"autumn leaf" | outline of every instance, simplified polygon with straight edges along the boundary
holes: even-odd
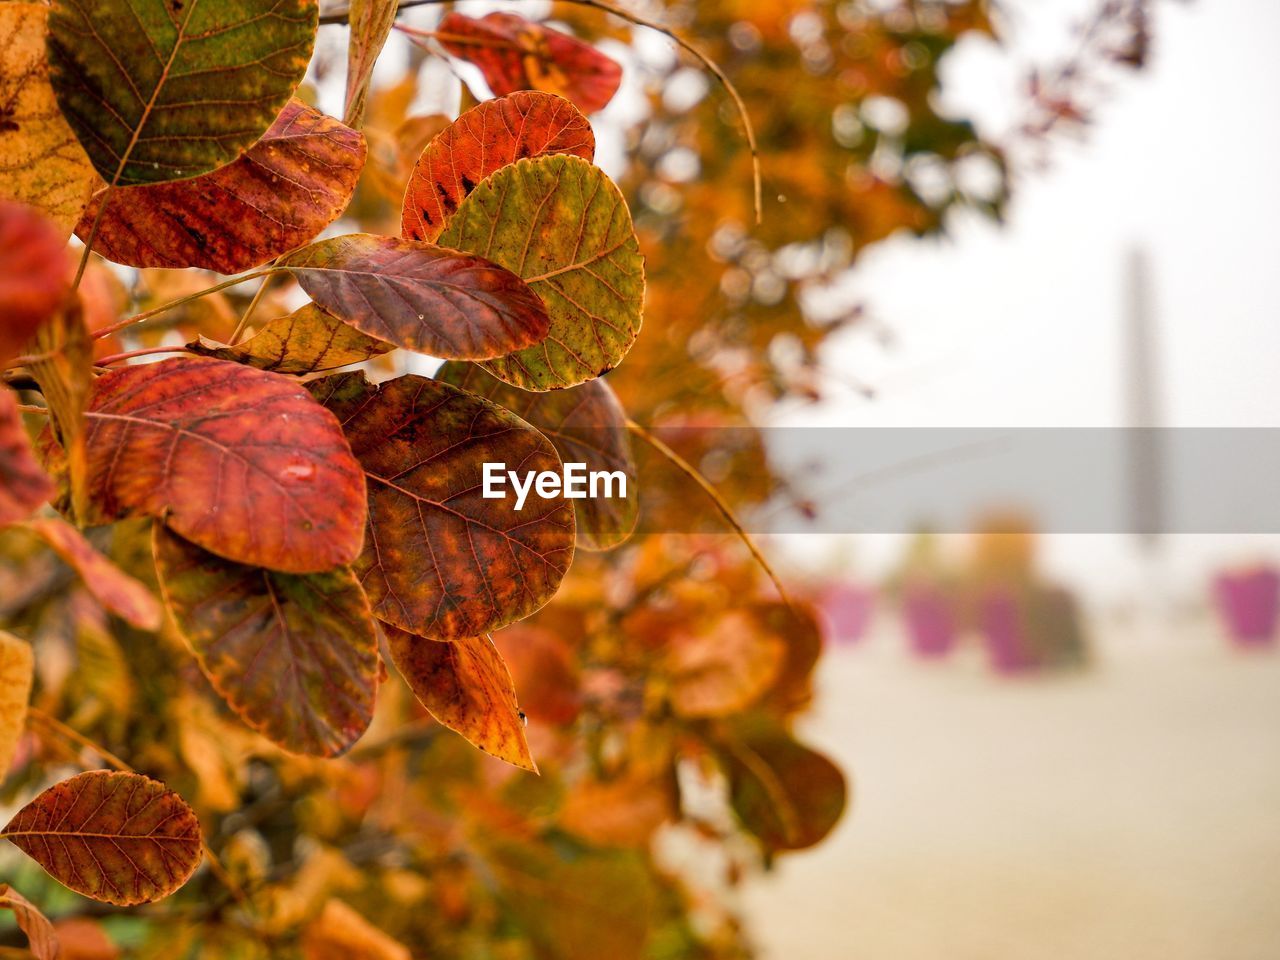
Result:
[[[202,268],[230,275],[256,267],[309,241],[342,214],[353,193],[366,157],[364,136],[295,98],[287,105],[261,139],[231,163],[203,176],[174,182],[108,190],[102,184],[76,228],[77,237],[88,239],[105,198],[106,210],[100,222],[93,249],[111,261],[137,267]]]
[[[51,497],[54,491],[53,485],[36,460],[31,448],[14,395],[7,388],[0,388],[0,526],[24,519]]]
[[[500,404],[535,427],[550,440],[565,463],[585,463],[587,471],[621,472],[626,478],[626,496],[592,496],[575,501],[578,546],[593,550],[610,550],[628,539],[636,525],[639,511],[637,475],[625,413],[611,388],[600,378],[563,391],[532,393],[502,383],[475,364],[450,361],[437,372],[436,378]]]
[[[162,621],[162,612],[159,603],[142,583],[122,571],[95,549],[76,528],[59,519],[34,519],[24,526],[39,537],[74,569],[94,597],[104,608],[140,629],[152,631],[158,630]]]
[[[34,661],[30,644],[0,630],[0,781],[3,781],[14,758],[19,740],[25,727],[27,710],[33,681]]]
[[[543,299],[550,317],[550,332],[543,343],[485,364],[490,373],[521,388],[540,391],[572,386],[602,375],[622,361],[639,332],[644,294],[644,266],[624,197],[602,171],[580,157],[557,155],[519,161],[494,173],[465,199],[438,241],[444,246],[477,254],[514,271]]]
[[[302,960],[411,960],[411,953],[407,948],[373,925],[342,901],[330,899],[325,904],[318,917],[307,926],[302,935]]]
[[[59,942],[53,926],[43,913],[18,892],[6,883],[0,883],[0,909],[10,910],[15,916],[19,928],[26,934],[31,954],[38,960],[57,960],[60,956]]]
[[[374,65],[392,29],[398,9],[398,0],[351,0],[348,9],[349,32],[344,122],[357,129],[363,122]]]
[[[522,510],[516,510],[514,498],[482,498],[482,464],[502,461],[522,471],[561,470],[561,463],[549,441],[509,411],[449,385],[409,375],[375,387],[356,373],[332,376],[309,385],[319,400],[336,414],[368,478],[369,508],[365,550],[354,566],[379,618],[417,635],[454,640],[478,636],[533,613],[551,598],[573,559],[574,525],[572,508],[562,499],[544,499],[531,490]]]
[[[215,689],[248,725],[287,750],[308,755],[335,756],[344,752],[364,733],[372,719],[379,666],[377,639],[369,604],[354,575],[347,567],[321,574],[289,575],[226,561],[186,541],[157,523],[153,534],[157,571],[166,605]]]
[[[70,285],[70,266],[64,239],[50,221],[33,208],[23,204],[0,200],[0,319],[0,366],[5,365],[25,347],[40,326],[51,318],[66,298]],[[6,4],[0,7],[0,17],[10,7]]]
[[[669,783],[660,779],[624,776],[612,781],[603,782],[587,778],[573,785],[567,794],[560,818],[564,828],[596,845],[647,849],[655,832],[664,823],[677,818],[678,798],[673,777]]]
[[[769,850],[779,851],[803,849],[818,844],[834,827],[845,809],[847,788],[843,774],[829,759],[797,742],[784,730],[771,724],[742,724],[739,732],[728,734],[721,746],[720,755],[729,779],[731,805],[745,828]]]
[[[441,358],[476,359],[495,357],[541,342],[547,335],[549,321],[541,299],[508,270],[480,258],[418,242],[366,234],[356,234],[319,241],[288,257],[283,263],[317,305],[372,337]]]
[[[39,3],[0,3],[0,86],[0,198],[31,204],[51,220],[65,240],[87,203],[97,177],[87,155],[57,106],[46,60],[46,38],[49,7]]]
[[[262,326],[254,336],[231,346],[219,344],[202,337],[187,345],[195,353],[279,373],[299,375],[324,371],[368,360],[388,352],[395,347],[356,330],[311,302],[290,314],[272,319]]]
[[[49,17],[49,58],[52,82],[60,107],[100,175],[114,187],[194,178],[231,162],[262,136],[288,102],[310,61],[318,23],[318,0],[238,0],[237,4],[155,0],[56,0]]]
[[[481,750],[518,767],[538,773],[524,733],[524,717],[517,704],[516,691],[505,663],[490,639],[483,636],[444,642],[426,639],[387,625],[385,629],[392,660],[416,697],[437,721],[455,731]]]
[[[87,418],[88,486],[100,521],[143,515],[161,517],[176,532],[226,559],[293,573],[322,572],[351,562],[359,553],[365,516],[365,479],[332,415],[318,406],[304,388],[285,377],[235,364],[203,358],[176,358],[152,364],[129,366],[106,373],[95,382]]]
[[[0,833],[38,863],[59,882],[81,895],[122,907],[161,900],[185,884],[199,864],[202,853],[201,831],[196,816],[180,797],[155,780],[133,773],[90,771],[65,780],[44,791],[20,810]]]
[[[519,159],[559,153],[572,154],[589,161],[594,158],[595,140],[589,122],[569,101],[554,95],[529,91],[521,91],[482,103],[461,115],[429,143],[414,166],[402,206],[402,234],[407,238],[434,242],[463,199],[487,176]]]
[[[757,701],[776,681],[786,656],[786,646],[780,638],[762,630],[750,615],[741,611],[726,611],[709,628],[700,632],[679,632],[671,639],[667,665],[671,680],[671,702],[676,713],[685,717],[722,717],[741,711]]]
[[[612,98],[620,85],[622,74],[619,64],[592,46],[556,30],[509,13],[491,13],[478,20],[452,11],[441,20],[437,35],[448,52],[477,66],[495,95],[531,88],[565,96],[587,114],[602,109]]]

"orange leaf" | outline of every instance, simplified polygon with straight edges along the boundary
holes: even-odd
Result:
[[[13,394],[7,388],[0,388],[0,525],[24,519],[50,498],[54,491],[52,483],[36,461]]]
[[[163,899],[186,883],[202,859],[201,829],[194,813],[180,797],[155,780],[133,773],[90,771],[58,783],[24,806],[0,833],[34,859],[60,883],[85,896],[124,907]]]
[[[34,674],[34,659],[30,644],[0,630],[0,782],[4,779],[11,764],[24,729]]]
[[[305,930],[302,937],[303,960],[410,960],[411,954],[407,948],[371,924],[345,903],[331,898],[325,904],[319,916]]]
[[[466,638],[451,642],[433,641],[389,626],[385,629],[393,661],[415,695],[437,721],[455,731],[483,751],[514,765],[536,773],[537,769],[525,738],[524,717],[517,704],[515,687],[501,655],[487,637]]]
[[[79,576],[93,595],[104,608],[140,629],[152,631],[158,630],[162,621],[162,612],[159,604],[144,584],[125,573],[95,549],[78,530],[60,519],[34,519],[25,526],[48,544]]]
[[[711,628],[701,633],[679,633],[671,642],[668,667],[672,675],[671,701],[677,714],[687,717],[717,717],[739,712],[758,700],[776,680],[786,656],[786,646],[778,637],[760,630],[755,620],[743,612],[729,611],[717,619]]]
[[[60,955],[59,942],[52,925],[42,912],[8,884],[0,883],[0,909],[8,909],[14,913],[19,927],[27,936],[31,953],[39,960],[58,960]]]
[[[258,266],[312,239],[342,214],[353,193],[367,155],[363,135],[295,98],[288,104],[263,137],[240,158],[204,176],[167,183],[121,188],[108,192],[102,183],[76,229],[77,237],[87,238],[106,194],[107,205],[93,249],[109,260],[135,267],[202,268],[230,275]]]
[[[416,163],[405,194],[402,212],[402,235],[408,238],[434,242],[463,199],[489,174],[519,159],[555,153],[573,154],[589,161],[594,158],[595,140],[589,122],[567,99],[546,93],[521,91],[481,104],[463,114],[430,142]]]

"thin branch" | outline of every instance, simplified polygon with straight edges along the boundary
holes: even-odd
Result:
[[[788,607],[793,606],[780,579],[734,514],[731,508],[715,488],[697,469],[659,438],[629,418],[626,423],[628,429],[639,437],[695,482],[712,501],[726,521],[745,545],[772,582],[781,599]]]
[[[279,268],[272,266],[254,271],[228,280],[188,295],[175,299],[150,310],[129,317],[115,324],[99,329],[92,334],[92,339],[101,339],[128,327],[192,301],[228,288],[272,273]]]
[[[670,28],[602,0],[561,0],[566,2],[599,10],[638,26],[657,31],[666,36],[696,59],[705,68],[714,75],[732,99],[742,122],[751,155],[753,178],[753,194],[756,223],[761,223],[763,214],[763,191],[757,139],[745,103],[734,85],[717,63]],[[401,0],[397,13],[416,7],[446,3],[452,0]],[[320,24],[344,24],[349,22],[349,10],[320,17]]]
[[[50,412],[48,408],[34,405],[17,404],[17,409],[23,413],[50,416]]]
[[[256,292],[240,319],[228,342],[228,346],[234,346],[239,342],[252,316],[273,280],[276,274],[268,274]]]
[[[110,355],[93,362],[95,367],[104,367],[138,357],[157,354],[190,352],[186,346],[158,346]]]

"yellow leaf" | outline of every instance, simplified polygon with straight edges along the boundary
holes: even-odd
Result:
[[[18,741],[24,728],[28,703],[33,679],[33,657],[30,645],[0,630],[0,781],[4,777],[13,759]]]

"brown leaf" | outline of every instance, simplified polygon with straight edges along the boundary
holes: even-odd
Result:
[[[74,569],[94,597],[104,608],[140,629],[152,631],[158,630],[162,621],[162,612],[159,604],[144,584],[125,573],[94,548],[76,528],[59,519],[34,519],[25,526],[42,539],[69,565]]]
[[[550,324],[542,300],[510,271],[479,257],[414,241],[364,234],[354,234],[316,242],[283,261],[302,287],[321,308],[369,335],[405,348],[444,358],[479,359],[496,357],[537,344],[545,338]]]
[[[0,782],[4,779],[12,762],[25,726],[27,710],[33,681],[34,661],[31,645],[5,632],[0,630]]]
[[[348,9],[349,32],[344,122],[357,129],[363,121],[374,65],[392,29],[398,9],[398,0],[351,0]]]
[[[71,265],[66,252],[66,244],[53,224],[32,208],[21,204],[0,200],[0,350],[0,366],[5,365],[25,347],[40,326],[50,319],[61,305],[69,290]]]
[[[82,240],[88,237],[105,195],[108,202],[93,249],[109,260],[135,267],[202,268],[230,275],[258,266],[311,240],[342,214],[353,193],[367,155],[363,135],[295,98],[290,102],[261,139],[236,161],[197,178],[107,191],[102,182],[75,230]]]
[[[589,161],[594,158],[595,140],[589,122],[567,99],[542,92],[520,91],[481,104],[464,113],[431,141],[418,159],[408,184],[402,208],[402,235],[415,240],[435,241],[462,200],[489,174],[519,159],[555,153],[573,154]]]
[[[503,383],[474,364],[450,361],[438,371],[435,377],[504,406],[542,432],[550,440],[565,463],[576,462],[585,464],[588,471],[621,472],[626,478],[626,496],[589,496],[575,501],[578,546],[592,550],[607,550],[617,546],[629,538],[637,523],[639,510],[637,477],[625,412],[613,391],[601,378],[567,389],[542,393],[529,392]]]
[[[157,522],[154,532],[155,560],[165,602],[211,684],[246,723],[285,749],[307,755],[335,756],[344,752],[364,733],[372,719],[379,666],[377,639],[369,604],[350,569],[300,576],[284,574],[225,561],[186,541]]]
[[[24,519],[51,497],[54,491],[53,485],[37,462],[28,439],[14,395],[6,388],[0,387],[0,525]]]
[[[58,938],[51,923],[42,912],[8,884],[0,883],[0,909],[8,909],[14,913],[19,927],[27,936],[31,953],[39,960],[59,960],[61,955]]]
[[[481,750],[509,763],[535,773],[537,769],[525,737],[525,721],[516,701],[516,691],[505,662],[487,637],[466,638],[451,642],[429,640],[387,625],[385,629],[392,659],[416,697],[438,722],[457,732]]]
[[[477,66],[494,94],[502,95],[529,88],[562,95],[572,101],[586,114],[600,110],[611,100],[620,85],[622,73],[620,65],[590,45],[558,31],[509,13],[491,13],[478,20],[451,11],[441,22],[436,35],[448,52]]]
[[[179,358],[114,370],[97,379],[88,412],[89,491],[102,521],[140,515],[162,517],[177,533],[230,560],[292,573],[321,572],[353,561],[363,540],[365,479],[332,415],[318,406],[303,387],[286,378],[236,364],[201,358]]]
[[[411,953],[407,948],[371,924],[345,903],[331,898],[325,904],[320,914],[304,931],[302,937],[302,960],[411,960]]]
[[[502,461],[522,471],[561,470],[554,448],[542,435],[505,409],[446,384],[410,375],[374,387],[360,373],[336,375],[309,385],[318,398],[337,415],[368,478],[369,516],[365,550],[354,566],[379,618],[418,635],[455,640],[481,635],[534,612],[552,597],[572,560],[574,537],[573,510],[560,498],[544,499],[531,490],[522,510],[515,510],[515,498],[483,499],[482,464]]]
[[[232,346],[222,345],[201,337],[187,345],[189,350],[205,356],[242,363],[260,369],[281,373],[299,375],[324,371],[368,360],[394,349],[392,345],[368,336],[313,304],[307,304],[290,314],[270,320],[252,337]]]
[[[125,907],[162,899],[185,884],[199,864],[202,853],[201,831],[196,816],[180,797],[155,780],[133,773],[90,771],[57,783],[23,807],[0,833],[35,860],[58,881],[83,896]]]
[[[684,632],[672,639],[668,659],[672,685],[671,700],[675,712],[684,717],[719,717],[739,712],[758,700],[775,683],[786,655],[786,646],[777,636],[761,630],[753,618],[741,611],[729,611],[716,619],[713,625],[703,633]]]

